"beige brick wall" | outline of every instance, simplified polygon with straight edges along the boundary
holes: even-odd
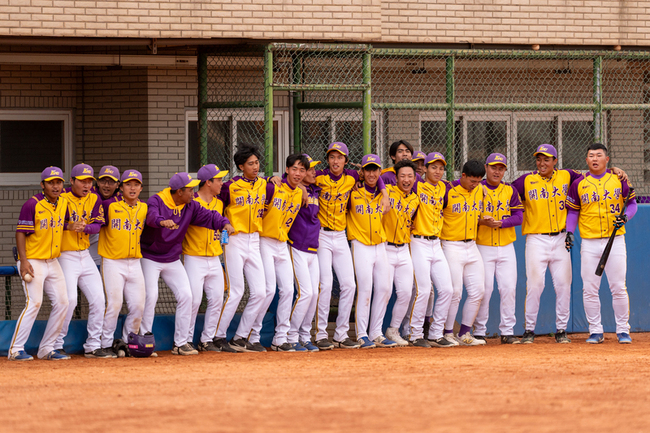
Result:
[[[4,2],[0,11],[0,34],[10,36],[110,37],[145,38],[237,38],[328,41],[345,40],[374,42],[500,44],[649,45],[650,1],[533,0],[290,0],[278,3],[272,0],[194,1],[133,1],[9,0]]]

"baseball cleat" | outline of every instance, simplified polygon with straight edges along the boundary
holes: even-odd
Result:
[[[228,343],[228,341],[224,338],[219,338],[215,337],[213,340],[214,345],[218,348],[219,348],[220,352],[227,353],[239,353],[238,351],[233,349]]]
[[[458,342],[452,342],[447,339],[448,338],[442,337],[437,339],[432,340],[428,340],[428,344],[432,347],[441,348],[446,348],[455,347],[459,345]]]
[[[395,342],[399,346],[404,347],[409,345],[409,342],[401,337],[398,328],[391,328],[389,327],[386,332],[386,338],[387,338]]]
[[[272,344],[270,348],[274,351],[283,352],[295,352],[295,350],[292,345],[292,344],[286,342],[279,345]]]
[[[311,341],[306,341],[308,342],[300,342],[301,345],[310,352],[316,352],[320,351],[319,347],[318,346],[313,344]]]
[[[199,343],[198,348],[199,351],[220,352],[221,348],[216,346],[213,341],[208,341],[210,342],[203,342]]]
[[[180,347],[174,346],[171,353],[175,355],[181,355],[185,356],[194,355],[198,355],[199,352],[189,343],[186,343]]]
[[[474,334],[474,338],[477,340],[479,340],[485,342],[486,345],[487,343],[487,341],[485,336],[475,335]]]
[[[308,352],[308,349],[302,344],[298,342],[294,343],[289,343],[293,349],[294,352]]]
[[[339,341],[333,340],[334,346],[337,347],[347,349],[357,349],[361,347],[361,344],[350,339],[351,338],[346,338],[345,340],[341,341]]]
[[[119,357],[117,353],[111,348],[102,348],[101,350],[111,358],[117,358]]]
[[[558,330],[555,334],[555,338],[556,342],[562,344],[566,344],[571,343],[571,341],[567,336],[566,331],[562,329],[563,330]]]
[[[618,342],[621,344],[631,344],[632,342],[632,340],[629,334],[627,333],[617,333]]]
[[[112,357],[110,353],[106,353],[103,349],[99,348],[94,350],[90,352],[87,352],[83,355],[87,358],[103,358],[105,359],[110,358],[117,357],[114,353]]]
[[[513,335],[502,335],[500,338],[501,344],[519,344],[521,343],[519,339]]]
[[[456,339],[452,333],[447,333],[449,334],[445,334],[443,338],[445,339],[454,346],[459,346],[459,342]]]
[[[595,334],[590,334],[590,336],[586,339],[586,343],[593,344],[598,344],[603,343],[604,339],[604,335],[601,333],[593,333]]]
[[[371,349],[376,348],[376,344],[373,342],[367,337],[362,337],[357,340],[359,344],[359,348],[362,349]]]
[[[316,345],[319,350],[330,350],[332,349],[336,346],[327,339],[316,340]]]
[[[431,346],[429,342],[425,339],[423,338],[419,338],[414,341],[411,341],[410,344],[415,347],[427,348],[431,348]]]
[[[26,351],[22,350],[13,353],[10,355],[9,360],[14,361],[29,361],[33,360],[33,357],[25,352]]]
[[[521,342],[523,344],[532,344],[534,341],[535,335],[533,331],[525,330],[525,331],[522,337]]]
[[[255,352],[255,351],[252,345],[248,340],[244,338],[240,338],[236,339],[233,338],[230,342],[229,345],[232,349],[238,352]]]
[[[464,334],[457,337],[458,340],[461,345],[471,346],[475,346],[484,345],[487,343],[485,341],[479,340],[473,337],[471,333],[469,331]]]
[[[373,340],[373,341],[377,347],[384,348],[391,348],[396,347],[398,346],[397,342],[387,338],[382,335],[381,335],[377,337]]]
[[[61,360],[69,360],[70,356],[66,354],[62,354],[57,350],[53,350],[44,357],[41,359],[48,360],[56,360],[54,361]]]
[[[251,343],[252,351],[255,352],[267,352],[267,348],[263,346],[260,342],[254,342],[256,343]]]

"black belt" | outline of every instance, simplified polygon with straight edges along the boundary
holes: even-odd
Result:
[[[399,244],[397,243],[387,242],[387,245],[397,247],[401,247],[405,245],[404,243],[399,243]]]
[[[322,227],[324,231],[333,232],[337,230],[334,230],[328,227]]]
[[[559,232],[543,233],[538,233],[542,235],[553,236],[557,236],[562,233],[564,233],[567,231],[564,229]]]
[[[436,236],[429,236],[413,235],[414,238],[428,240],[435,240],[439,238]]]
[[[451,242],[459,242],[468,243],[474,241],[474,239],[464,239],[465,240],[448,241]]]

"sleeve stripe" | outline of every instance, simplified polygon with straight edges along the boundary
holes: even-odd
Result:
[[[568,201],[566,201],[566,203],[567,207],[571,207],[572,209],[579,210],[580,208],[580,206],[574,204]]]

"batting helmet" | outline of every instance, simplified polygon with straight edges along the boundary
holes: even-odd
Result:
[[[136,334],[132,332],[128,336],[128,348],[131,356],[136,357],[148,357],[154,352],[155,348],[155,339],[153,334],[149,332],[144,335]]]

